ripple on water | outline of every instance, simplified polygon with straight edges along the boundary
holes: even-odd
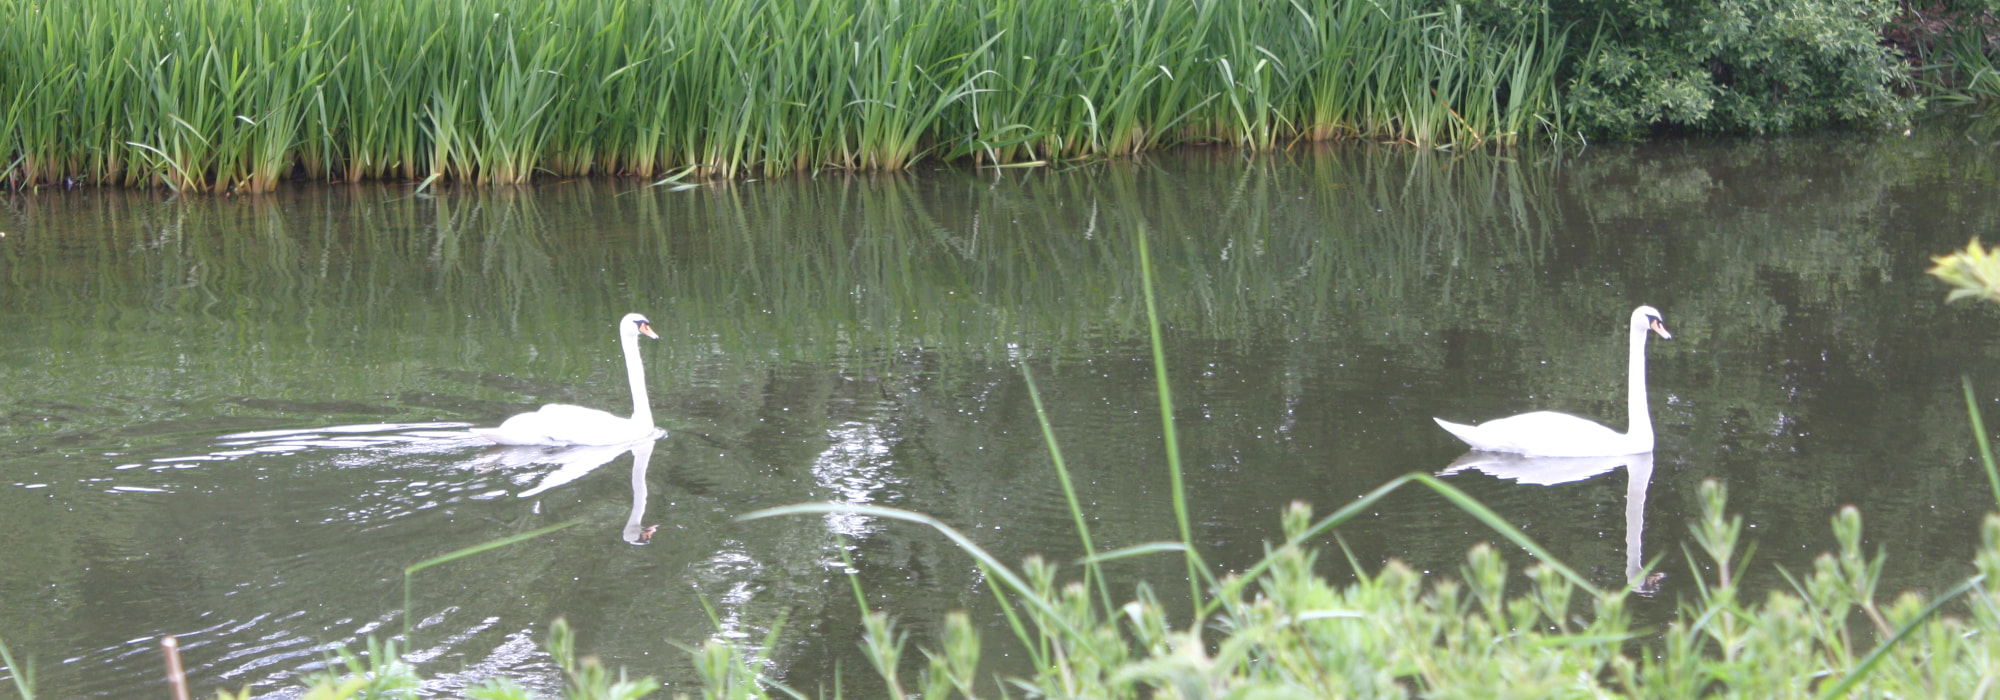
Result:
[[[189,673],[209,693],[248,686],[273,691],[323,667],[336,645],[365,651],[369,639],[401,635],[403,565],[513,533],[527,506],[514,495],[546,491],[584,476],[588,469],[551,480],[548,452],[496,451],[457,423],[380,423],[234,433],[197,444],[182,443],[105,459],[100,467],[76,469],[72,480],[21,485],[53,496],[37,507],[54,518],[91,517],[114,522],[102,531],[128,534],[94,541],[72,580],[55,582],[57,593],[75,612],[71,649],[92,649],[64,660],[43,676],[44,686],[83,696],[120,697],[155,684],[160,672],[159,637],[176,635]],[[494,567],[493,562],[424,572],[418,580],[419,646],[405,658],[452,672],[427,671],[429,693],[452,694],[502,672],[535,690],[554,692],[559,676],[534,645],[535,629],[504,628],[490,600],[519,594],[502,585],[492,592],[465,593]],[[286,611],[217,620],[217,610]],[[362,621],[349,616],[362,610],[384,611]],[[92,634],[120,634],[114,641],[92,641]]]

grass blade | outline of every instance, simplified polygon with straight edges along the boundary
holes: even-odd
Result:
[[[1995,458],[1969,376],[1964,376],[1962,383],[1971,426],[1980,452],[1981,460],[1994,492],[1996,507],[2000,507],[2000,469],[1996,469]]]
[[[409,644],[411,630],[412,596],[413,575],[419,571],[520,542],[537,538],[581,523],[583,519],[575,519],[460,549],[407,566],[404,570],[404,641]]]

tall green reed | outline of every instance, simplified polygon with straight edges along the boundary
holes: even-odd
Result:
[[[34,670],[32,664],[24,666],[17,662],[11,651],[5,644],[4,640],[0,640],[0,662],[4,664],[12,680],[12,684],[22,700],[34,700]]]
[[[414,621],[413,595],[415,574],[424,570],[453,562],[491,550],[540,537],[579,524],[582,520],[572,520],[466,547],[407,566],[404,570],[404,621],[403,638],[408,644]]]
[[[1141,281],[1162,431],[1170,488],[1170,496],[1188,574],[1191,601],[1198,609],[1203,603],[1201,580],[1205,565],[1194,545],[1183,480],[1174,408],[1156,299],[1146,228],[1142,224],[1135,235],[1141,272]]]
[[[1989,105],[2000,101],[2000,50],[1991,50],[1986,33],[1975,27],[1960,30],[1941,42],[1937,48],[1925,56],[1926,62],[1924,84],[1931,100],[1950,105]]]
[[[1285,3],[1210,3],[1191,0],[978,0],[964,4],[891,0],[684,3],[478,0],[454,3],[403,3],[386,0],[8,0],[0,15],[0,182],[19,188],[75,182],[213,191],[266,191],[283,179],[469,181],[508,185],[547,175],[627,174],[650,178],[692,166],[709,176],[770,175],[827,168],[899,171],[924,160],[962,158],[1004,164],[1112,157],[1195,140],[1269,149],[1293,140],[1362,137],[1429,145],[1508,144],[1552,126],[1561,32],[1547,26],[1495,33],[1446,13],[1422,13],[1412,0],[1301,0]]]

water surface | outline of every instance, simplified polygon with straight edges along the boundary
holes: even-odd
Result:
[[[1150,236],[1198,544],[1222,571],[1253,564],[1287,503],[1302,499],[1327,512],[1403,473],[1445,470],[1464,450],[1430,418],[1475,421],[1543,408],[1624,424],[1624,318],[1639,303],[1660,307],[1676,338],[1650,348],[1657,447],[1650,471],[1614,465],[1564,481],[1467,470],[1450,476],[1601,585],[1621,585],[1635,556],[1669,575],[1637,614],[1662,620],[1701,574],[1680,557],[1700,481],[1724,480],[1758,550],[1749,585],[1772,589],[1832,544],[1825,522],[1843,504],[1862,507],[1870,546],[1889,551],[1887,589],[1936,589],[1967,573],[1979,515],[1994,507],[1969,443],[1959,377],[2000,403],[2000,314],[1975,305],[1944,306],[1928,258],[2000,229],[1995,152],[1942,128],[1917,134],[1655,144],[1492,157],[1342,148],[1259,157],[1202,149],[1065,170],[936,171],[904,177],[817,176],[668,191],[629,182],[562,182],[515,190],[305,186],[258,198],[182,198],[134,192],[41,193],[0,199],[0,564],[0,639],[37,662],[41,691],[53,697],[120,697],[159,692],[158,636],[179,635],[199,694],[242,687],[283,694],[331,645],[402,633],[403,567],[460,548],[570,520],[577,526],[416,575],[413,655],[440,695],[496,674],[552,689],[557,672],[536,646],[556,616],[577,626],[581,650],[687,692],[694,672],[675,646],[719,635],[755,645],[782,619],[770,673],[806,690],[857,677],[858,615],[846,572],[923,639],[944,611],[971,609],[997,657],[1007,638],[980,572],[935,533],[852,515],[734,521],[755,508],[814,501],[881,504],[932,513],[1012,562],[1036,552],[1067,563],[1081,554],[1021,374],[1034,371],[1102,549],[1167,539],[1174,533],[1133,240]],[[643,345],[655,415],[669,436],[637,454],[558,455],[495,451],[464,431],[551,401],[630,411],[612,322],[628,310],[649,313],[663,339]],[[1397,557],[1438,575],[1455,573],[1467,547],[1496,537],[1431,494],[1407,490],[1339,535],[1365,568]],[[1165,556],[1116,566],[1121,591],[1144,579],[1171,598],[1182,562]],[[1324,575],[1351,577],[1345,557],[1328,553]]]

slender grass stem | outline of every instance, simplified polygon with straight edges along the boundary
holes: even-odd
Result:
[[[1093,559],[1096,551],[1082,504],[1077,495],[1052,426],[1029,367],[1023,362],[1021,369],[1044,441],[1049,450],[1052,464],[1055,469],[1085,553],[1087,580],[1093,582],[1105,610],[1114,609],[1107,582]]]
[[[537,538],[581,523],[582,519],[575,519],[460,549],[407,566],[404,570],[404,623],[403,638],[408,645],[412,628],[413,596],[413,577],[417,572],[505,546]]]
[[[1978,588],[1986,577],[1982,575],[1968,578],[1929,603],[1920,613],[1911,618],[1849,670],[1839,682],[1825,689],[1817,697],[1827,700],[1847,697],[1855,685],[1866,679],[1884,657],[1912,634],[1917,631],[1943,607],[1960,596]]]
[[[1458,489],[1428,474],[1414,473],[1391,480],[1287,539],[1280,548],[1301,546],[1340,525],[1367,512],[1381,499],[1405,485],[1414,482],[1429,488],[1509,541],[1532,555],[1573,584],[1595,596],[1603,596],[1603,592],[1587,579],[1559,561],[1549,552],[1494,511]],[[1246,570],[1218,593],[1217,597],[1200,611],[1205,615],[1240,595],[1242,590],[1266,572],[1276,559],[1268,556]]]
[[[1996,500],[1996,507],[2000,507],[2000,469],[1996,469],[1996,462],[1990,442],[1969,376],[1961,378],[1971,427],[1980,452],[1981,460]]]
[[[1183,545],[1193,610],[1202,610],[1204,606],[1200,583],[1205,569],[1199,554],[1195,549],[1186,501],[1170,383],[1167,373],[1164,346],[1155,295],[1146,228],[1142,224],[1135,233],[1141,273],[1141,283],[1146,311],[1155,381],[1162,426],[1162,435],[1170,482],[1170,493],[1177,523],[1179,539]]]
[[[24,667],[18,663],[12,653],[3,640],[0,640],[0,662],[4,664],[10,675],[14,687],[22,700],[32,700],[35,696],[34,670],[32,665]]]
[[[1035,609],[1038,619],[1047,620],[1057,626],[1060,634],[1069,639],[1084,639],[1088,638],[1048,601],[1035,594],[1035,587],[959,531],[934,518],[920,513],[888,507],[841,503],[808,503],[759,510],[738,516],[737,520],[751,520],[790,515],[850,514],[904,521],[923,525],[937,531],[970,556],[1002,586],[1018,595],[1028,606]]]

